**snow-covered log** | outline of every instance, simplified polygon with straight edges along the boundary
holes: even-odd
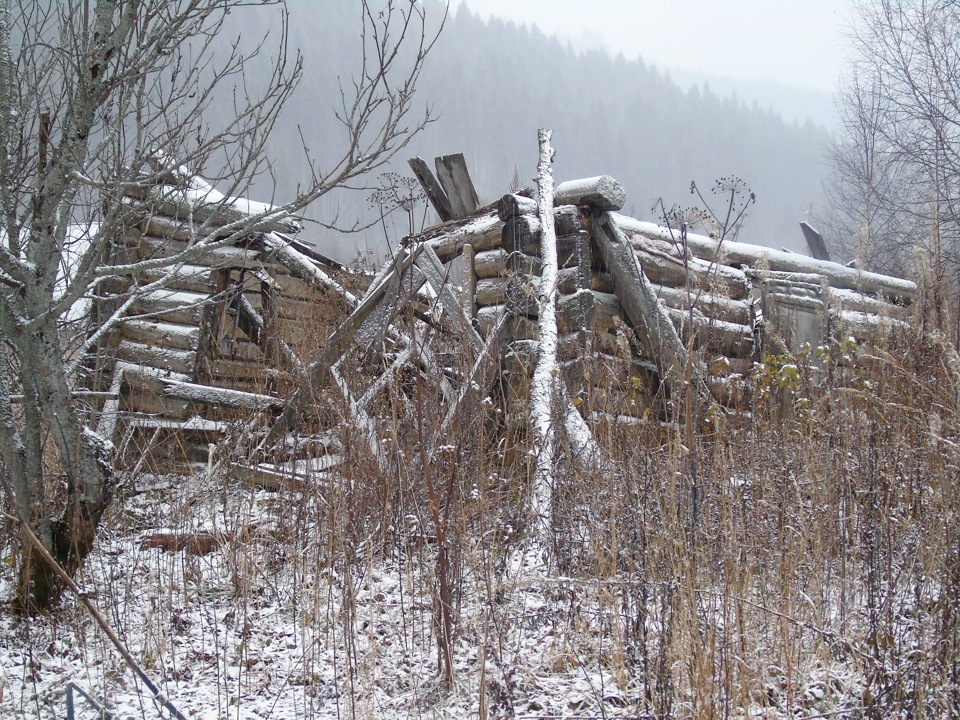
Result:
[[[465,244],[471,244],[478,251],[492,249],[499,246],[502,224],[493,208],[482,214],[477,214],[461,221],[457,221],[443,226],[441,231],[417,236],[416,241],[428,241],[442,262],[448,262],[461,254]]]
[[[917,291],[916,284],[912,281],[846,267],[835,263],[811,258],[798,254],[727,240],[720,244],[717,240],[690,232],[687,236],[686,244],[689,250],[697,256],[708,261],[767,267],[771,270],[818,274],[826,276],[831,286],[878,294],[904,302],[911,302]],[[647,237],[671,241],[670,231],[653,223],[641,221],[617,214],[614,219],[628,232],[635,232]]]
[[[224,226],[236,223],[243,223],[246,230],[266,232],[274,231],[297,232],[302,229],[302,223],[288,212],[268,204],[243,198],[227,197],[218,191],[197,175],[179,178],[178,184],[144,185],[131,186],[130,192],[134,192],[156,212],[174,218],[212,226]]]
[[[554,201],[556,205],[590,205],[595,211],[616,211],[623,208],[626,196],[623,186],[615,179],[607,175],[563,182],[557,186]]]
[[[539,258],[524,255],[520,257],[511,258],[501,247],[492,250],[476,253],[474,263],[475,271],[478,279],[501,277],[507,274],[509,263],[513,260],[512,270],[527,275],[539,275],[541,270],[541,262]]]
[[[537,212],[537,204],[535,200],[521,195],[513,194],[505,194],[497,203],[498,216],[501,221],[506,222],[513,218],[521,216],[536,216]]]
[[[284,403],[281,399],[266,395],[173,380],[161,378],[164,388],[163,392],[165,396],[180,399],[211,406],[219,406],[257,411],[282,409]]]
[[[720,264],[707,262],[699,258],[691,257],[684,261],[674,247],[663,244],[657,245],[640,236],[634,235],[631,239],[632,246],[645,273],[651,281],[665,286],[686,287],[688,279],[692,288],[739,300],[749,296],[752,285],[747,275],[741,270]]]

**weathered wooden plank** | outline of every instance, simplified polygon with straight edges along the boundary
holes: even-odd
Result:
[[[409,158],[409,164],[441,222],[453,220],[455,216],[451,206],[451,202],[444,189],[440,185],[425,161],[419,157]]]
[[[831,262],[831,258],[822,235],[807,222],[801,221],[800,225],[811,256],[815,259],[824,261]]]
[[[478,195],[469,174],[464,157],[461,153],[456,153],[435,158],[435,164],[438,181],[446,193],[454,219],[465,217],[474,213],[480,206]]]

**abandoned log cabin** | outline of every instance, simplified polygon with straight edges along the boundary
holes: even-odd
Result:
[[[124,318],[99,346],[89,385],[108,394],[93,423],[118,446],[118,463],[128,468],[172,469],[191,462],[211,462],[214,445],[231,436],[231,448],[251,447],[251,461],[234,468],[243,478],[270,485],[282,466],[301,475],[337,464],[337,429],[345,424],[360,432],[375,459],[395,413],[417,412],[410,377],[433,371],[439,387],[442,420],[432,431],[442,438],[467,393],[502,396],[507,410],[522,422],[538,341],[541,223],[531,193],[510,194],[481,207],[461,155],[438,158],[436,177],[419,157],[410,163],[442,222],[398,242],[385,266],[373,278],[347,269],[293,238],[299,227],[293,218],[268,215],[241,238],[231,234],[237,220],[263,213],[266,206],[222,197],[197,177],[177,178],[129,201],[140,209],[140,218],[105,261],[120,264],[151,257],[159,261],[137,284],[158,286],[150,292],[133,294],[125,287],[95,302],[94,323],[110,317],[127,301]],[[563,409],[587,431],[598,418],[628,421],[663,419],[671,396],[685,380],[710,401],[730,408],[749,403],[752,364],[852,336],[864,341],[907,322],[917,289],[911,281],[853,269],[824,259],[677,231],[620,214],[626,194],[616,179],[605,176],[558,184],[553,209],[558,263],[555,302]],[[286,463],[263,463],[263,448],[287,447]],[[197,249],[188,262],[164,263],[190,247]]]

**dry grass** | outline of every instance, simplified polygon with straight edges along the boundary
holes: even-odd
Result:
[[[594,434],[619,467],[616,473],[586,473],[561,452],[553,527],[546,543],[553,571],[524,574],[513,561],[531,539],[525,501],[531,460],[524,431],[499,389],[468,398],[448,437],[432,436],[444,413],[440,377],[458,374],[456,347],[435,346],[435,374],[399,376],[376,401],[383,424],[379,458],[372,457],[366,439],[343,423],[338,430],[344,463],[340,471],[273,493],[239,488],[223,462],[213,477],[146,487],[115,508],[94,573],[104,582],[98,591],[120,628],[144,628],[138,656],[168,682],[172,694],[201,661],[213,664],[220,713],[232,714],[239,698],[279,683],[297,698],[295,717],[321,716],[370,717],[390,715],[374,698],[384,682],[381,663],[400,646],[412,665],[430,663],[391,685],[408,713],[447,707],[459,696],[468,717],[498,717],[945,717],[960,713],[960,419],[957,382],[945,347],[928,335],[905,333],[869,344],[842,342],[801,352],[798,358],[766,358],[741,380],[753,400],[739,411],[661,402],[673,416],[630,425],[597,419]],[[111,572],[110,545],[160,527],[193,533],[216,530],[227,540],[212,558],[142,549],[133,561],[154,579],[150,602],[134,593],[130,576]],[[267,607],[293,621],[293,669],[271,681],[257,651]],[[177,648],[199,617],[208,617],[213,638],[208,661]],[[358,385],[379,371],[355,359],[347,379]],[[348,416],[344,403],[323,397],[326,414]],[[542,697],[552,686],[564,701],[555,707]],[[577,678],[586,691],[569,694]]]

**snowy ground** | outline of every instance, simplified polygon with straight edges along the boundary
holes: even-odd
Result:
[[[327,558],[323,546],[314,545],[316,557],[288,557],[291,546],[275,540],[285,507],[275,494],[247,490],[242,507],[170,478],[140,488],[111,522],[81,582],[148,673],[186,717],[297,720],[301,718],[460,718],[515,717],[527,719],[645,717],[644,694],[656,691],[638,681],[640,660],[625,633],[623,586],[630,578],[575,580],[507,568],[478,547],[466,549],[459,589],[459,628],[454,649],[456,673],[451,689],[440,682],[434,626],[433,569],[435,549],[428,543],[390,560],[347,565]],[[0,717],[66,718],[64,687],[70,680],[102,700],[116,718],[162,718],[144,689],[75,600],[67,599],[57,614],[25,621],[5,611],[0,620]],[[734,717],[859,717],[861,678],[850,664],[824,654],[796,668],[761,667],[746,708],[728,707]],[[140,547],[143,536],[173,523],[177,531],[214,528],[236,536],[239,526],[256,529],[204,556]],[[646,630],[648,647],[657,647],[657,615],[651,612]],[[676,704],[674,716],[695,716],[696,697]],[[8,568],[0,592],[8,598],[11,590]]]

